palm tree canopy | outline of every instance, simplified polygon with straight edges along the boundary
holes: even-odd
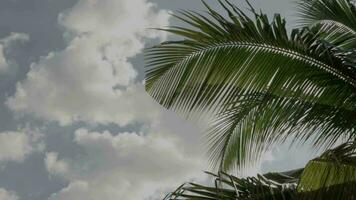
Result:
[[[324,148],[332,145],[339,139],[354,140],[356,123],[356,44],[356,8],[350,0],[302,0],[299,7],[302,28],[294,29],[287,33],[285,20],[277,13],[270,22],[266,14],[252,11],[253,18],[227,0],[219,0],[228,17],[221,15],[206,4],[207,14],[202,14],[192,11],[181,11],[176,17],[191,26],[189,28],[173,26],[163,30],[181,37],[179,41],[168,41],[147,50],[146,83],[146,91],[163,106],[187,113],[200,113],[207,110],[216,113],[216,119],[212,124],[207,138],[211,162],[222,170],[239,169],[248,162],[254,161],[273,144],[285,141],[288,137],[292,137],[294,142],[312,140],[315,148]]]

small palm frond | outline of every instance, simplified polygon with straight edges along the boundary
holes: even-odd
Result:
[[[328,21],[332,23],[339,23],[339,25],[351,30],[356,30],[356,23],[355,19],[356,15],[356,11],[355,2],[351,0],[299,0],[298,3],[298,11],[300,18],[300,22],[302,26],[307,26],[318,23],[328,23]]]
[[[191,11],[183,11],[176,17],[192,27],[171,27],[164,30],[185,38],[183,40],[165,42],[146,51],[147,62],[146,71],[146,91],[163,106],[181,111],[185,114],[193,112],[213,111],[219,118],[214,124],[208,137],[212,161],[224,169],[230,169],[235,161],[240,164],[249,159],[248,152],[256,158],[269,146],[275,142],[282,141],[288,136],[297,136],[305,141],[311,138],[317,133],[322,133],[315,143],[317,148],[330,144],[342,136],[347,137],[354,133],[356,105],[356,69],[345,64],[345,59],[331,51],[328,43],[324,43],[309,28],[295,29],[288,35],[285,25],[285,20],[277,14],[271,22],[264,13],[254,13],[255,19],[250,18],[236,6],[227,1],[219,0],[230,18],[225,18],[206,4],[208,16]]]
[[[344,60],[344,64],[348,65],[351,67],[356,65],[355,61],[356,57],[356,10],[355,3],[349,0],[301,0],[299,3],[299,10],[300,20],[303,25],[311,27],[311,32],[317,35],[320,40],[328,46],[332,52]]]
[[[348,29],[351,31],[356,31],[356,10],[355,3],[351,0],[299,0],[298,3],[298,11],[300,18],[300,22],[302,26],[307,26],[319,23],[332,23],[339,24],[340,27],[344,27],[344,30]]]
[[[331,150],[326,151],[323,155],[309,162],[302,174],[298,187],[298,192],[302,193],[299,198],[304,199],[308,198],[319,199],[333,198],[334,199],[356,199],[356,142],[347,142]]]
[[[290,172],[274,173],[270,173],[263,175],[257,175],[257,177],[239,178],[227,174],[222,172],[217,175],[208,173],[215,178],[215,186],[204,186],[199,184],[191,183],[183,185],[174,192],[168,195],[164,200],[240,200],[268,200],[272,199],[279,200],[289,200],[296,195],[296,191],[297,183],[302,172],[302,169],[298,169]]]

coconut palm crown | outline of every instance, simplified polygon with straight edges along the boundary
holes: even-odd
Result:
[[[169,32],[181,38],[180,40],[165,42],[146,51],[146,90],[155,100],[165,107],[179,111],[185,114],[214,112],[214,119],[208,131],[207,142],[209,149],[210,161],[218,170],[218,182],[226,183],[229,187],[222,187],[218,183],[215,188],[192,184],[183,186],[167,198],[176,199],[355,199],[356,163],[355,157],[356,99],[356,10],[355,3],[350,0],[298,0],[299,27],[288,31],[286,27],[286,21],[277,13],[271,21],[263,12],[257,12],[247,0],[251,11],[245,12],[228,0],[218,0],[226,13],[220,14],[204,2],[207,12],[203,14],[193,11],[181,11],[174,16],[189,26],[180,27],[174,26],[161,30]],[[242,170],[247,164],[255,162],[274,144],[279,144],[285,141],[290,138],[293,144],[307,142],[311,142],[316,149],[328,150],[319,157],[309,162],[307,166],[293,174],[287,173],[280,173],[259,176],[252,179],[240,179],[224,173],[233,170]],[[345,142],[334,149],[329,148],[341,141]],[[293,182],[288,179],[280,177],[289,177]]]

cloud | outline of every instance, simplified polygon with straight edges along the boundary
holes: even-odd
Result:
[[[52,52],[32,65],[25,79],[17,84],[15,95],[7,99],[6,105],[17,114],[29,114],[41,119],[58,122],[62,125],[71,125],[77,122],[84,122],[96,124],[106,124],[113,123],[123,126],[130,124],[138,125],[141,131],[133,132],[92,132],[86,129],[80,129],[75,132],[75,142],[81,148],[83,154],[62,158],[60,152],[48,152],[44,160],[44,164],[49,174],[68,181],[69,185],[51,196],[52,200],[110,199],[140,200],[161,195],[163,191],[170,191],[191,178],[203,176],[204,164],[198,145],[193,142],[199,140],[199,133],[182,122],[168,123],[169,120],[162,108],[146,94],[141,80],[137,79],[138,73],[129,60],[141,53],[148,39],[164,39],[165,34],[147,29],[154,27],[163,27],[168,25],[169,16],[167,10],[158,10],[154,5],[145,0],[79,0],[76,5],[59,16],[59,23],[67,30],[65,37],[68,41],[67,47],[60,51]]]
[[[0,188],[0,199],[3,200],[17,200],[19,199],[16,193],[12,191],[8,191],[3,188]]]
[[[2,73],[8,70],[9,67],[11,62],[14,62],[10,60],[9,60],[6,55],[6,52],[12,48],[15,44],[19,42],[21,43],[25,42],[29,40],[29,36],[27,34],[23,33],[11,33],[10,35],[4,38],[0,39],[0,73]]]
[[[83,121],[93,123],[116,123],[122,125],[126,125],[135,121],[144,121],[157,115],[154,102],[146,95],[141,84],[130,84],[136,76],[136,72],[128,62],[118,64],[114,64],[110,61],[103,58],[105,54],[96,40],[87,37],[83,38],[79,37],[74,39],[68,47],[63,52],[52,53],[31,66],[31,70],[28,72],[26,80],[18,84],[15,96],[8,99],[7,104],[14,111],[29,113],[46,120],[57,121],[63,125],[67,125],[77,121]],[[116,90],[115,87],[121,87]]]
[[[58,153],[54,152],[47,152],[44,161],[45,162],[45,166],[47,170],[50,174],[57,175],[66,174],[68,171],[68,165],[66,161],[58,159]]]
[[[123,125],[139,121],[144,121],[157,115],[155,104],[144,92],[142,84],[136,80],[137,72],[129,61],[129,59],[141,53],[145,45],[145,41],[150,38],[164,38],[164,33],[149,30],[147,28],[167,26],[169,17],[168,11],[155,9],[155,5],[144,0],[123,0],[119,1],[109,0],[80,0],[75,6],[59,15],[59,21],[67,30],[66,36],[69,41],[68,46],[63,51],[53,52],[32,64],[25,80],[17,84],[17,89],[15,94],[7,100],[6,104],[15,112],[21,114],[32,114],[42,119],[56,121],[63,125],[67,125],[74,122],[83,121],[91,123],[115,123]]]
[[[1,132],[0,135],[0,144],[1,148],[0,155],[0,163],[5,163],[9,161],[21,162],[24,161],[27,156],[34,152],[38,151],[42,151],[44,147],[41,141],[41,137],[40,133],[35,132],[28,130],[27,129],[28,132],[21,131],[17,132],[10,132],[12,131],[5,132]]]
[[[116,38],[120,41],[129,39],[135,41],[141,38],[148,38],[165,37],[164,32],[150,31],[146,28],[155,28],[168,25],[168,20],[169,16],[167,10],[158,10],[155,4],[151,3],[146,0],[122,0],[118,1],[108,0],[79,0],[79,2],[71,9],[59,15],[59,22],[68,29],[77,34],[94,34],[108,40],[112,43],[116,41],[111,40]],[[104,36],[108,37],[110,38],[105,38]]]
[[[161,194],[160,192],[175,188],[180,184],[190,178],[202,175],[203,162],[194,154],[190,154],[184,153],[173,138],[161,133],[151,133],[147,134],[131,132],[113,134],[107,131],[101,133],[97,132],[91,132],[85,129],[78,129],[75,133],[75,142],[85,149],[85,155],[79,159],[69,161],[70,165],[68,170],[61,176],[66,177],[71,181],[68,186],[57,193],[52,195],[51,200],[66,200],[73,199],[80,200],[88,199],[92,200],[101,199],[114,200],[118,199],[135,200],[146,199]]]

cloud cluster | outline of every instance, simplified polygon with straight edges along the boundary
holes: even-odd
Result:
[[[34,116],[45,121],[54,121],[65,127],[80,122],[104,125],[114,123],[119,126],[140,124],[139,131],[131,132],[112,131],[96,132],[83,128],[74,132],[74,141],[81,150],[82,154],[62,158],[60,152],[46,152],[44,159],[44,164],[51,178],[59,178],[68,182],[66,187],[51,195],[50,200],[96,200],[100,199],[113,200],[121,199],[130,200],[140,200],[157,198],[192,178],[202,179],[205,161],[201,149],[201,130],[190,125],[160,108],[144,91],[142,80],[138,80],[138,70],[133,65],[130,60],[141,53],[147,41],[151,39],[163,39],[167,36],[162,32],[153,31],[148,28],[164,27],[169,24],[169,11],[159,10],[154,4],[144,0],[79,0],[73,7],[60,14],[58,18],[59,24],[65,28],[66,48],[52,52],[32,64],[24,80],[17,84],[15,94],[7,99],[6,104],[11,110],[20,115],[24,114]],[[21,132],[0,132],[0,146],[4,149],[0,154],[0,161],[21,161],[41,146],[38,138]],[[24,35],[14,34],[0,42],[0,65],[7,65],[8,61],[1,58],[1,44],[10,44],[14,41],[24,41],[29,39]],[[0,200],[18,200],[15,193],[0,190]],[[251,173],[257,172],[251,168]]]
[[[4,38],[0,39],[0,73],[6,72],[8,69],[10,65],[11,61],[7,58],[6,53],[8,51],[13,47],[13,45],[19,42],[21,43],[25,42],[29,40],[29,36],[27,34],[23,33],[11,33],[10,35]]]
[[[49,199],[56,200],[84,199],[95,200],[100,199],[115,200],[119,199],[132,200],[141,200],[161,194],[160,191],[171,190],[190,178],[201,176],[204,168],[201,155],[195,142],[199,136],[199,132],[181,124],[169,124],[165,112],[146,94],[141,80],[137,79],[138,72],[129,60],[141,53],[148,39],[165,39],[165,33],[149,30],[149,28],[167,26],[169,18],[168,11],[156,9],[155,5],[145,0],[80,0],[72,8],[59,15],[59,22],[67,31],[65,36],[68,41],[67,47],[63,50],[51,53],[32,65],[25,79],[17,85],[15,94],[6,101],[7,106],[16,113],[33,115],[40,119],[54,121],[62,125],[70,125],[77,122],[84,122],[94,124],[104,124],[114,123],[120,126],[131,124],[140,124],[142,131],[134,132],[92,132],[86,129],[80,129],[75,132],[75,142],[85,152],[73,158],[69,157],[62,158],[58,152],[48,152],[44,159],[44,164],[51,177],[66,179],[69,184],[63,189],[52,195]]]
[[[19,198],[15,192],[6,190],[7,189],[1,188],[0,189],[0,199],[3,200],[18,200]]]
[[[68,171],[68,164],[63,160],[59,160],[58,157],[58,153],[54,152],[47,152],[44,160],[45,166],[48,172],[52,175],[62,175],[67,173]]]
[[[20,113],[30,113],[42,119],[56,121],[63,125],[67,125],[79,121],[107,124],[108,123],[116,123],[120,125],[125,125],[137,121],[144,121],[153,118],[157,115],[156,106],[144,91],[141,84],[127,84],[135,77],[135,72],[132,67],[125,65],[115,65],[104,58],[99,47],[95,48],[87,38],[75,38],[64,52],[52,53],[38,63],[32,65],[30,72],[28,72],[26,80],[18,84],[16,93],[14,97],[8,99],[7,104],[11,109]],[[123,81],[122,77],[128,79]]]
[[[156,116],[155,105],[145,93],[141,83],[136,80],[137,72],[128,60],[142,52],[146,40],[152,38],[164,38],[164,34],[160,32],[149,30],[149,28],[167,26],[169,17],[168,11],[155,9],[155,5],[144,0],[80,0],[75,6],[59,16],[59,21],[67,30],[66,35],[69,41],[68,45],[63,51],[53,52],[32,64],[25,80],[18,84],[15,95],[7,99],[7,105],[15,112],[32,114],[42,119],[56,121],[63,125],[67,125],[79,121],[94,123],[115,123],[123,125],[139,121],[144,121]]]
[[[155,195],[160,191],[164,191],[175,187],[192,177],[199,177],[201,174],[202,162],[193,155],[188,155],[183,152],[172,137],[167,137],[167,134],[157,133],[144,134],[142,133],[123,133],[113,134],[107,131],[101,133],[97,132],[91,132],[85,129],[80,129],[75,132],[75,142],[86,150],[86,155],[78,160],[57,161],[57,155],[52,153],[52,160],[50,169],[63,172],[61,176],[70,180],[70,184],[59,192],[53,195],[50,199],[57,200],[64,200],[73,199],[80,200],[88,199],[92,200],[101,199],[113,200],[120,199],[133,200],[146,199]],[[46,164],[50,160],[47,155]]]
[[[159,197],[162,193],[169,191],[191,178],[202,178],[205,162],[201,152],[200,129],[195,129],[164,111],[146,94],[141,80],[137,80],[138,72],[129,60],[141,53],[148,39],[165,39],[165,33],[149,30],[149,28],[167,26],[169,19],[168,11],[156,9],[155,5],[145,0],[79,0],[72,8],[60,14],[58,21],[66,30],[67,47],[62,50],[50,53],[32,64],[26,78],[17,84],[15,94],[6,100],[6,105],[17,114],[30,114],[40,119],[58,122],[61,126],[71,125],[77,122],[106,125],[112,123],[122,126],[137,124],[143,125],[140,132],[95,132],[85,129],[79,129],[74,133],[75,142],[85,153],[71,157],[62,158],[59,152],[48,152],[44,159],[44,164],[50,176],[67,180],[69,185],[51,196],[50,200],[95,200],[99,199],[114,200],[120,199],[131,200],[141,200]],[[22,152],[30,150],[28,146],[24,145]]]
[[[1,148],[0,155],[0,163],[5,163],[9,161],[21,162],[25,160],[27,156],[34,152],[38,151],[42,151],[44,147],[42,141],[41,143],[41,138],[42,136],[38,133],[30,131],[26,132],[24,131],[21,131],[17,132],[1,132],[0,135],[0,144]]]

